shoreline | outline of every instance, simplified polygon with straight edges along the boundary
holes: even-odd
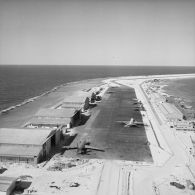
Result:
[[[35,101],[40,98],[49,94],[56,91],[60,88],[64,86],[75,84],[77,84],[81,82],[85,82],[90,81],[104,79],[102,78],[97,78],[93,79],[88,79],[76,81],[69,82],[65,83],[55,86],[49,90],[45,91],[39,95],[28,98],[23,101],[19,103],[8,107],[4,109],[0,110],[0,115],[4,113],[8,113],[10,111],[22,106],[34,101]]]
[[[125,76],[113,77],[97,78],[91,79],[87,79],[76,81],[69,82],[60,84],[60,85],[55,86],[49,90],[45,91],[42,93],[38,95],[25,99],[21,102],[5,108],[1,110],[0,111],[0,115],[4,113],[8,113],[10,111],[27,104],[31,102],[35,101],[41,97],[42,97],[51,93],[54,92],[61,87],[62,87],[67,85],[76,84],[80,82],[84,82],[96,80],[102,80],[102,82],[106,81],[107,80],[123,79],[128,78],[137,79],[135,78],[142,79],[143,78],[147,79],[147,77],[152,77],[156,78],[157,77],[159,78],[167,76],[170,78],[168,79],[187,79],[190,77],[195,78],[195,74],[174,74],[168,75],[168,74],[166,75],[151,75],[133,76]],[[182,77],[184,76],[184,78],[177,78],[179,77],[177,76]],[[187,75],[187,78],[186,77]]]
[[[180,89],[183,87],[185,88],[187,86],[187,82],[186,84],[185,81],[189,81],[191,79],[195,79],[195,78],[180,78],[182,79],[178,79],[174,81],[170,81],[168,80],[164,82],[167,82],[167,86],[164,86],[162,89],[171,96],[173,96],[177,98],[181,98],[185,103],[189,105],[190,104],[194,104],[194,105],[189,106],[194,108],[192,109],[195,109],[195,99],[192,99],[192,98],[189,93],[187,90],[187,92],[185,91],[180,92],[181,91]],[[178,84],[177,88],[175,89],[171,89],[171,87],[175,84],[173,83],[178,81],[180,83],[175,83]],[[181,93],[177,94],[175,93],[178,93],[179,92]],[[184,80],[184,84],[183,82]]]
[[[166,102],[171,103],[177,107],[184,115],[190,112],[191,113],[195,115],[195,107],[193,106],[194,100],[190,95],[188,96],[185,95],[185,93],[188,94],[188,92],[179,91],[182,86],[185,87],[186,85],[183,86],[182,80],[184,80],[195,79],[195,78],[178,78],[180,79],[175,79],[175,81],[174,81],[170,79],[163,79],[159,81],[159,83],[153,85],[157,87],[159,86],[160,87],[156,89],[160,96],[161,95],[166,98]],[[173,86],[175,86],[172,84],[176,84],[178,83],[172,83],[177,81],[176,80],[180,81],[182,82],[177,85],[181,85],[177,88],[177,86],[174,90]],[[192,83],[189,84],[192,85]],[[188,118],[189,117],[185,118],[188,119]]]
[[[63,84],[59,86],[57,86],[48,91],[44,92],[44,93],[37,97],[30,98],[22,103],[16,105],[9,108],[4,112],[0,114],[0,127],[2,128],[6,128],[21,127],[34,116],[35,113],[41,108],[47,108],[51,107],[64,100],[65,97],[68,97],[73,95],[77,96],[77,92],[81,91],[81,89],[87,89],[92,88],[92,87],[102,83],[102,79],[100,78],[101,79],[84,80],[76,82],[71,82]]]
[[[10,113],[10,111],[14,111],[23,107],[33,102],[37,102],[40,99],[46,97],[50,94],[51,95],[56,92],[61,88],[72,85],[76,85],[82,83],[84,84],[89,82],[107,83],[107,85],[110,81],[117,80],[140,80],[145,81],[155,79],[162,79],[168,80],[177,79],[181,80],[182,79],[186,79],[195,78],[195,74],[173,74],[169,75],[155,75],[137,76],[129,76],[111,77],[103,78],[87,79],[78,81],[74,81],[65,83],[63,83],[54,87],[50,90],[48,90],[44,92],[39,95],[32,97],[29,98],[17,104],[6,108],[2,110],[0,110],[0,116],[6,115]],[[170,95],[163,91],[163,87],[161,88],[163,92],[163,93],[168,95],[168,96]]]

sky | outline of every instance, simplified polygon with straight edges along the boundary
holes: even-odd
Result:
[[[0,64],[63,65],[136,65],[195,66],[195,0],[0,0]]]

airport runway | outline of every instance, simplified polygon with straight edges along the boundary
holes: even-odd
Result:
[[[138,121],[142,121],[142,117],[139,110],[137,111],[135,107],[137,107],[134,98],[136,98],[134,88],[125,87],[121,86],[122,87],[113,87],[109,88],[103,97],[102,101],[96,107],[92,109],[92,114],[90,118],[85,125],[77,127],[76,129],[79,133],[78,135],[71,145],[71,146],[75,146],[78,141],[82,137],[87,136],[91,143],[91,146],[100,148],[105,150],[105,152],[95,151],[91,151],[86,155],[77,155],[75,150],[70,150],[65,152],[64,155],[68,157],[77,157],[92,158],[107,159],[122,160],[137,161],[152,162],[152,158],[150,150],[147,144],[147,139],[144,127],[133,127],[127,128],[120,124],[115,121],[128,121],[132,117]]]

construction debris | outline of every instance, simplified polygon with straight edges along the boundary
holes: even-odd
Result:
[[[67,163],[55,162],[53,166],[50,167],[46,170],[53,171],[62,171],[64,169],[75,167],[76,165],[70,162]]]
[[[59,190],[61,189],[61,187],[54,185],[50,185],[51,188],[55,188]]]
[[[177,182],[170,182],[170,185],[174,186],[180,189],[185,189],[185,186]]]
[[[80,184],[76,182],[71,183],[69,186],[72,187],[76,187],[80,186]]]
[[[90,160],[86,159],[82,159],[78,158],[74,159],[73,158],[69,159],[65,159],[61,156],[56,156],[58,157],[54,157],[52,162],[48,163],[47,168],[47,170],[52,171],[63,171],[63,169],[67,169],[81,165],[85,164]]]

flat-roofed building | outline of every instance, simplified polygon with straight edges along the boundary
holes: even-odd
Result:
[[[195,123],[191,121],[187,121],[183,120],[181,121],[176,121],[174,122],[174,126],[176,129],[177,130],[191,131],[195,131]]]
[[[162,103],[166,101],[166,97],[158,93],[152,93],[151,96],[151,101],[155,103]]]
[[[59,128],[64,126],[68,126],[66,125],[70,124],[71,120],[70,118],[55,118],[39,117],[34,117],[30,119],[24,126],[24,127],[33,128]]]
[[[37,129],[23,128],[19,129],[11,128],[1,128],[0,131],[0,161],[22,161],[32,163],[38,163],[46,159],[50,156],[52,148],[54,148],[56,145],[58,141],[56,139],[56,134],[58,130],[46,129],[42,130],[44,129],[35,128]]]
[[[0,195],[8,195],[12,194],[13,190],[15,189],[16,183],[17,178],[14,177],[0,176]]]
[[[35,129],[36,131],[36,129],[43,130],[47,130],[49,129],[55,131],[55,140],[52,141],[56,143],[53,145],[57,146],[60,145],[61,141],[61,134],[62,136],[61,130],[63,126],[63,125],[60,126],[56,125],[56,123],[57,121],[51,118],[52,119],[44,118],[33,118],[23,126],[25,127],[23,128],[29,128],[33,130]],[[59,122],[60,118],[58,121]],[[49,122],[50,121],[52,122]]]
[[[56,109],[67,108],[73,108],[75,109],[84,111],[89,109],[89,104],[90,100],[88,96],[70,96],[72,97],[65,98],[63,101],[56,105],[55,106]]]
[[[77,110],[73,108],[63,109],[58,109],[46,108],[42,108],[34,115],[37,117],[41,117],[56,118],[66,118],[74,116],[77,112]]]
[[[172,104],[165,102],[163,103],[162,103],[158,105],[159,107],[159,108],[166,118],[170,121],[182,120],[184,116],[182,112],[173,104]]]
[[[67,126],[71,126],[70,127],[77,123],[77,121],[79,121],[81,117],[80,112],[81,111],[74,108],[65,108],[57,109],[47,108],[43,108],[39,110],[35,115],[35,117],[39,118],[39,119],[43,118],[52,119],[50,120],[55,119],[63,119],[67,122],[69,121],[66,119],[70,119],[69,124],[67,124]]]

